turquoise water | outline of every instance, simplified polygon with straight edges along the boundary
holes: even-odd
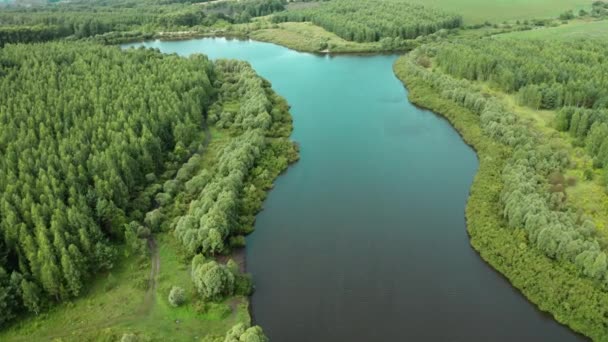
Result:
[[[259,74],[272,82],[274,90],[286,98],[292,107],[295,129],[292,136],[301,146],[301,160],[278,179],[257,219],[255,232],[248,237],[247,255],[248,271],[253,274],[256,290],[252,298],[254,321],[261,325],[272,340],[280,342],[337,341],[571,341],[579,338],[535,309],[498,274],[485,264],[470,247],[465,227],[464,212],[469,189],[478,166],[475,154],[445,120],[408,102],[407,92],[391,71],[396,56],[359,57],[355,56],[329,57],[300,53],[275,45],[256,42],[208,38],[199,40],[168,42],[153,41],[142,44],[165,52],[182,54],[204,53],[213,58],[236,58],[250,62]]]

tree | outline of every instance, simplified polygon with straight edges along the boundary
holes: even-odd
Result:
[[[81,256],[78,250],[74,245],[70,245],[70,254],[67,249],[62,249],[61,260],[61,265],[64,277],[67,283],[69,290],[73,296],[78,296],[82,287],[81,279],[82,279],[81,271],[82,269],[79,264],[79,261],[81,261]],[[76,262],[72,259],[74,258],[77,260]]]
[[[606,269],[608,265],[606,253],[602,252],[597,255],[597,256],[593,262],[593,264],[589,267],[588,272],[591,277],[600,279],[603,278],[606,273]]]
[[[170,291],[168,298],[170,304],[174,307],[178,307],[182,305],[185,302],[186,298],[185,290],[182,288],[177,286],[173,286]]]
[[[17,310],[17,306],[15,289],[10,285],[10,280],[8,275],[4,269],[0,266],[0,328],[7,322],[14,318]]]
[[[231,295],[234,290],[234,276],[226,266],[218,264],[217,262],[213,260],[202,263],[198,260],[193,259],[192,272],[193,281],[200,295],[206,300],[217,300],[227,295]]]
[[[25,279],[23,279],[20,284],[23,302],[25,306],[29,311],[34,313],[38,315],[41,309],[41,292],[38,286],[33,282],[28,281]]]
[[[269,342],[268,338],[264,334],[262,330],[259,326],[249,327],[243,323],[239,323],[231,328],[227,333],[225,337],[224,342]]]

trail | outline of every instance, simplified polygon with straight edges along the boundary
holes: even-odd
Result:
[[[144,300],[138,311],[139,316],[148,315],[150,312],[154,304],[156,295],[156,291],[158,280],[158,275],[160,268],[160,256],[158,251],[158,247],[156,241],[153,236],[150,236],[147,241],[151,257],[151,266],[149,282],[148,289],[144,297]]]

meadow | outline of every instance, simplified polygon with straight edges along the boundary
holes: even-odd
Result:
[[[500,23],[504,21],[510,21],[531,19],[552,17],[556,17],[561,13],[568,10],[578,11],[580,9],[588,9],[592,2],[583,0],[461,0],[457,1],[449,0],[411,0],[428,6],[432,6],[462,15],[464,20],[465,25],[481,24],[486,22],[495,23]]]
[[[580,21],[573,21],[557,27],[540,27],[532,30],[508,33],[496,36],[500,39],[507,39],[511,38],[516,39],[547,39],[565,41],[569,40],[590,39],[605,39],[608,35],[608,21],[604,20],[598,21],[578,20]]]

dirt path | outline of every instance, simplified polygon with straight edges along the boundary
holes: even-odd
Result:
[[[158,275],[160,268],[160,257],[156,241],[153,236],[150,236],[147,241],[151,257],[151,266],[148,289],[144,297],[144,300],[138,311],[138,315],[146,315],[150,312],[155,301],[157,284],[158,282]]]

